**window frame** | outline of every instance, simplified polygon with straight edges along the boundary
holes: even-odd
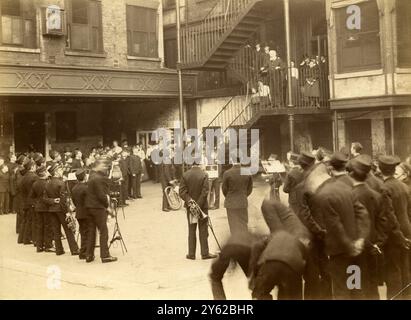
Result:
[[[127,48],[127,55],[131,57],[143,58],[154,59],[160,59],[159,50],[159,21],[158,10],[150,7],[137,6],[139,5],[126,4],[126,26]],[[147,25],[145,30],[131,29],[133,27],[129,23],[129,19],[130,15],[135,14],[135,12],[129,13],[129,10],[136,10],[137,8],[148,11],[153,11],[155,18],[155,46],[153,55],[148,54],[146,55],[137,53],[134,51],[133,44],[137,42],[133,42],[133,33],[137,32],[147,34],[147,51],[150,52],[150,48],[151,40],[150,35],[153,33]]]
[[[359,3],[356,5],[368,5],[372,3],[377,10],[378,29],[369,30],[353,32],[348,31],[343,26],[340,12],[345,12],[348,6],[333,8],[335,20],[335,31],[337,62],[337,74],[349,73],[366,71],[379,70],[382,68],[382,60],[381,31],[382,33],[378,4],[376,0],[373,0]],[[350,35],[354,35],[359,37],[360,44],[358,47],[361,52],[361,64],[350,67],[343,66],[343,58],[346,48],[346,38]],[[363,37],[374,34],[378,39],[379,55],[379,59],[378,63],[366,63],[366,55],[364,51],[366,47],[365,44],[369,38]]]
[[[97,54],[104,54],[103,24],[102,9],[102,4],[101,0],[82,0],[87,2],[87,24],[77,23],[73,23],[73,0],[68,0],[68,4],[67,6],[68,10],[67,33],[67,49],[76,52],[88,53]],[[77,48],[73,47],[73,31],[72,33],[73,26],[78,27],[82,27],[87,26],[89,34],[88,39],[88,48]],[[97,15],[99,20],[97,26],[93,25],[92,22],[91,3],[95,3],[97,10]],[[96,27],[98,31],[97,36],[97,49],[93,49],[93,44],[95,40],[93,35],[93,31]]]
[[[27,15],[23,5],[21,0],[13,0],[15,1],[19,1],[19,15],[8,15],[2,13],[2,7],[0,2],[0,46],[6,47],[17,48],[34,49],[38,49],[38,41],[37,18],[37,9],[35,5],[33,0],[29,0],[32,1],[27,4],[33,8],[33,15]],[[18,19],[20,26],[20,32],[21,43],[11,43],[3,41],[3,17],[8,17],[12,19]],[[31,22],[31,26],[33,29],[31,34],[27,34],[27,29],[26,21]],[[10,32],[13,32],[13,28],[11,28]],[[32,36],[36,37],[33,41]]]

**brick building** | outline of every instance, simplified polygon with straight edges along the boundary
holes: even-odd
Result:
[[[278,0],[213,1],[181,0],[183,59],[182,68],[188,71],[194,70],[199,73],[197,99],[188,105],[197,120],[193,125],[203,129],[207,127],[234,127],[259,128],[261,135],[261,153],[264,158],[273,152],[283,155],[292,148],[296,152],[321,146],[331,149],[338,149],[358,140],[365,146],[365,152],[375,155],[394,152],[404,158],[411,153],[411,67],[410,63],[411,45],[409,36],[411,29],[411,1],[403,0]],[[255,43],[275,49],[286,65],[286,76],[294,76],[294,69],[299,76],[295,86],[286,87],[282,103],[278,104],[271,101],[269,106],[256,106],[252,103],[253,87],[255,92],[255,70],[250,71],[255,64]],[[175,67],[175,1],[164,1],[165,64],[170,67]],[[315,95],[307,95],[307,80],[312,79],[300,65],[306,56],[324,58],[325,63],[315,78],[317,86]],[[355,4],[360,12],[360,29],[349,30],[346,22],[353,13],[346,9]],[[290,68],[292,60],[296,68]]]
[[[114,139],[128,139],[130,143],[147,139],[149,131],[159,127],[172,127],[174,120],[178,120],[178,85],[176,71],[164,67],[163,29],[162,2],[157,0],[0,0],[0,147],[3,155],[11,151],[24,152],[31,143],[34,148],[46,154],[53,149],[62,150],[65,146],[82,148],[84,153],[99,142],[109,144]],[[185,98],[193,96],[195,89],[194,75],[185,74],[183,84]]]

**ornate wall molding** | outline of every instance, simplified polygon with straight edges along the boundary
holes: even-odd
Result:
[[[178,97],[178,85],[177,74],[169,71],[165,72],[151,71],[121,71],[99,70],[85,70],[73,68],[57,68],[18,66],[0,66],[0,95],[6,96],[57,96],[72,96],[143,97]],[[186,96],[193,96],[195,92],[195,75],[192,74],[183,76],[183,94]]]

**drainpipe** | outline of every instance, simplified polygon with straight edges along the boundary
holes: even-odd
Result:
[[[184,110],[183,97],[182,84],[181,55],[181,47],[180,14],[180,0],[176,0],[176,22],[177,54],[177,69],[178,77],[179,99],[179,117],[181,128],[182,135],[182,139],[183,151],[185,146],[184,137],[185,132],[184,115]],[[184,174],[184,158],[182,164],[182,171]]]
[[[392,105],[390,108],[390,120],[391,138],[391,145],[392,155],[396,154],[395,153],[395,147],[394,142],[395,144],[394,135],[394,108]]]

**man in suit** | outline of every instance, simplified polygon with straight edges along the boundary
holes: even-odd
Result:
[[[253,185],[253,181],[251,175],[241,175],[241,167],[240,163],[234,163],[232,168],[226,171],[223,175],[222,191],[225,197],[224,205],[227,211],[227,214],[230,231],[232,235],[239,233],[243,233],[248,231],[248,196],[252,193]]]
[[[399,226],[399,232],[394,233],[390,232],[384,248],[384,252],[386,260],[385,268],[387,289],[387,298],[392,298],[396,295],[410,283],[409,250],[411,243],[411,225],[410,221],[411,213],[411,198],[410,193],[406,185],[394,178],[395,168],[400,162],[399,158],[395,156],[381,156],[378,160],[378,165],[383,177],[384,185],[387,189],[391,197],[395,219],[394,223]],[[411,296],[409,288],[402,293],[401,297],[408,300]]]
[[[96,226],[99,231],[100,239],[100,256],[103,263],[105,263],[117,261],[117,258],[110,255],[108,245],[108,235],[107,222],[109,203],[109,184],[110,182],[105,173],[107,172],[106,166],[103,161],[96,161],[94,164],[93,170],[89,178],[87,191],[85,199],[85,207],[90,220],[89,221],[89,234],[87,246],[86,262],[91,262],[95,259],[94,255],[96,232]]]
[[[329,267],[332,284],[334,299],[352,299],[358,297],[355,291],[350,290],[347,286],[347,268],[351,265],[356,265],[354,257],[359,255],[363,251],[365,240],[369,235],[369,219],[367,210],[354,196],[352,192],[352,188],[340,180],[329,179],[323,183],[310,200],[315,210],[315,220],[317,221],[320,231],[325,230],[324,234],[325,240],[325,248],[326,252],[329,257]]]
[[[180,197],[184,200],[187,211],[188,226],[189,230],[188,245],[188,250],[187,259],[195,260],[196,242],[196,230],[198,225],[202,260],[203,259],[212,259],[217,257],[215,254],[210,254],[208,244],[208,217],[203,219],[199,218],[197,222],[193,222],[189,208],[190,201],[195,201],[204,213],[208,215],[208,207],[207,198],[209,189],[208,180],[208,175],[203,171],[199,165],[194,164],[191,169],[184,173],[182,179],[180,186]]]
[[[127,200],[129,196],[130,172],[129,167],[129,154],[127,149],[123,148],[119,162],[119,165],[122,176],[121,184],[120,189],[120,206],[124,206],[128,205]]]
[[[36,244],[37,248],[37,252],[51,252],[52,246],[50,216],[48,208],[52,203],[49,202],[45,196],[46,188],[48,181],[49,174],[45,166],[43,166],[37,169],[37,174],[39,178],[33,183],[31,196],[34,200],[34,213],[37,217],[36,218],[36,224],[37,242]]]
[[[23,202],[21,189],[22,185],[21,183],[26,172],[24,166],[25,165],[23,165],[27,158],[25,155],[21,155],[18,157],[16,162],[18,166],[16,171],[15,172],[15,183],[16,193],[14,198],[16,213],[16,234],[19,234],[21,230],[21,226],[23,221]]]
[[[141,184],[142,166],[141,159],[138,155],[139,150],[137,147],[133,147],[132,155],[130,155],[129,160],[129,192],[130,197],[135,199],[142,198],[141,193]]]
[[[5,158],[1,156],[0,157],[0,215],[5,214],[7,214],[9,210],[9,198],[10,178],[10,172],[8,167],[5,163]]]
[[[74,204],[76,208],[76,218],[78,222],[79,226],[79,231],[81,239],[80,249],[79,254],[79,259],[82,260],[86,259],[87,244],[89,231],[88,226],[89,228],[90,220],[85,207],[85,200],[87,192],[86,173],[85,169],[78,169],[75,174],[78,182],[74,186],[72,190],[72,199]]]
[[[21,181],[21,193],[23,205],[23,213],[22,222],[18,239],[18,243],[23,243],[27,245],[33,243],[33,230],[34,232],[33,223],[33,200],[31,196],[32,185],[37,179],[35,162],[31,159],[27,158],[24,165],[25,172],[24,176]]]
[[[357,200],[361,202],[368,211],[370,222],[370,233],[365,242],[364,251],[359,257],[359,263],[362,267],[361,272],[362,281],[361,296],[366,299],[376,300],[380,299],[378,290],[379,276],[377,260],[382,253],[383,245],[387,238],[388,226],[388,220],[387,213],[388,206],[384,204],[384,199],[383,195],[369,187],[365,182],[371,169],[372,161],[370,157],[366,155],[359,155],[351,161],[351,171],[350,176],[353,180],[353,192]]]
[[[62,165],[55,163],[48,170],[52,177],[49,182],[45,187],[46,195],[50,204],[48,208],[48,211],[50,215],[52,229],[53,231],[56,250],[56,255],[60,255],[65,254],[61,239],[61,227],[63,227],[72,256],[79,255],[79,251],[77,243],[76,243],[73,231],[68,226],[66,219],[66,215],[68,211],[68,198],[66,185],[63,180],[64,168]]]

